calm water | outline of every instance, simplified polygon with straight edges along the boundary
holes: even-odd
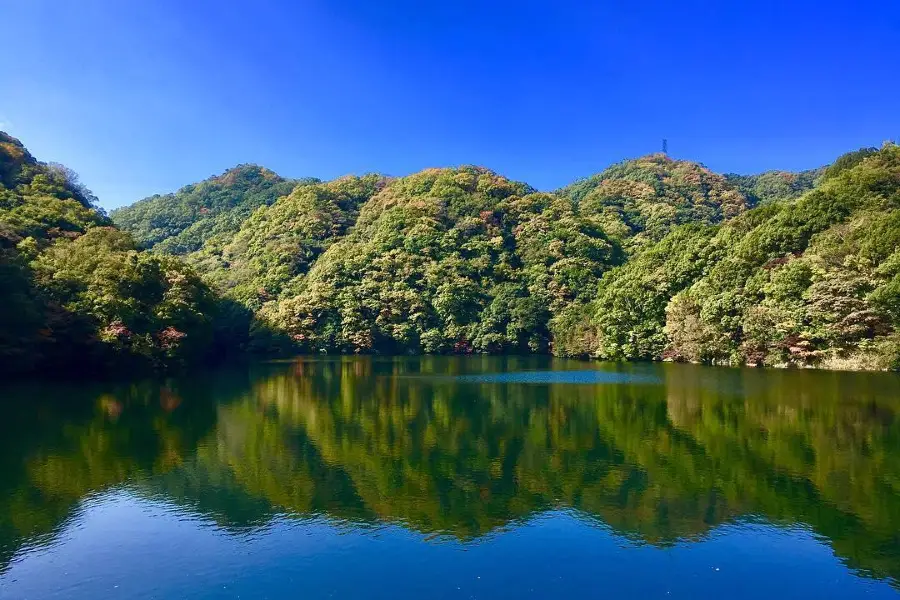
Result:
[[[166,381],[84,385],[36,384],[0,389],[0,598],[11,598],[762,598],[900,598],[900,375],[715,369],[685,365],[602,365],[542,358],[471,358],[333,358],[260,365]]]

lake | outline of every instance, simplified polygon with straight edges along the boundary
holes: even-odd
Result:
[[[900,377],[894,374],[731,369],[672,364],[613,365],[535,357],[315,357],[196,373],[183,378],[93,384],[25,383],[0,389],[0,599],[83,598],[900,598]]]

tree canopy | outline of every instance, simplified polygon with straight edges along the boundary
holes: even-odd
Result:
[[[171,194],[152,196],[111,212],[111,218],[119,226],[129,231],[141,247],[151,248],[158,246],[161,251],[173,254],[184,254],[197,250],[208,241],[234,233],[257,208],[271,204],[278,198],[289,193],[295,186],[317,183],[317,179],[287,180],[265,168],[244,163],[197,184],[188,185]]]
[[[713,173],[702,165],[690,161],[674,160],[663,154],[654,154],[644,157],[615,164],[598,174],[574,183],[559,190],[559,194],[575,201],[581,214],[594,220],[610,234],[621,240],[631,249],[641,249],[661,239],[674,226],[687,223],[714,224],[733,217],[750,208],[751,202],[741,190],[724,176]]]
[[[393,181],[363,206],[354,229],[324,252],[307,273],[288,285],[289,292],[263,308],[262,315],[272,328],[287,332],[303,349],[354,352],[486,352],[547,350],[549,343],[548,320],[567,303],[591,295],[600,273],[622,259],[618,246],[598,227],[578,215],[572,200],[535,192],[526,185],[509,180],[480,167],[463,167],[456,169],[432,169]]]
[[[601,280],[598,300],[593,304],[592,346],[585,353],[612,359],[649,359],[670,358],[714,363],[851,367],[864,368],[896,368],[899,356],[896,330],[898,315],[897,251],[900,233],[900,148],[889,143],[880,150],[852,154],[829,167],[814,188],[797,198],[769,202],[714,228],[676,229],[658,244]]]
[[[0,132],[0,336],[0,372],[20,372],[39,368],[82,373],[86,370],[107,370],[127,365],[158,366],[205,357],[215,345],[214,332],[220,303],[194,271],[174,257],[140,252],[129,233],[114,228],[107,217],[94,206],[94,198],[69,169],[36,161],[18,140]]]
[[[331,180],[289,180],[256,165],[241,165],[200,183],[105,214],[71,170],[35,160],[18,140],[2,133],[0,149],[0,293],[7,308],[0,317],[0,352],[6,370],[21,371],[43,364],[112,365],[135,360],[159,366],[232,352],[445,353],[543,352],[617,360],[678,360],[728,364],[787,365],[880,369],[900,367],[900,211],[900,150],[893,144],[850,152],[826,167],[797,173],[771,171],[756,175],[717,175],[703,165],[656,154],[617,164],[553,193],[541,192],[482,167],[434,168],[397,179],[373,174]]]

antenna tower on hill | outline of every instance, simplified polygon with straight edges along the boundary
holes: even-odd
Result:
[[[666,155],[668,155],[668,140],[665,138],[663,138],[662,143],[662,153]]]

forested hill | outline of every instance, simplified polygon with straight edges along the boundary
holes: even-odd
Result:
[[[217,353],[218,340],[225,348],[240,344],[239,339],[217,340],[217,330],[228,331],[219,321],[220,315],[239,316],[241,311],[225,311],[224,305],[190,268],[176,258],[139,251],[131,235],[112,227],[109,219],[94,207],[92,194],[65,168],[36,161],[18,140],[0,131],[0,372],[20,373],[43,368],[45,373],[83,373],[202,360]]]
[[[214,237],[234,233],[245,219],[258,207],[271,204],[278,198],[287,194],[297,185],[317,183],[317,179],[288,180],[261,166],[245,164],[237,166],[197,184],[188,185],[171,194],[151,196],[126,207],[115,210],[110,215],[116,224],[130,232],[141,246],[148,248],[158,246],[160,251],[173,254],[182,254],[197,250],[206,242]]]
[[[824,173],[824,168],[795,172],[779,171],[775,170],[753,175],[726,174],[725,179],[745,196],[750,204],[754,206],[770,202],[793,199],[798,197],[813,187],[815,183]]]
[[[549,321],[566,304],[591,300],[599,275],[624,259],[618,243],[587,219],[579,216],[571,199],[535,192],[525,185],[479,167],[431,169],[392,181],[363,205],[354,227],[320,256],[306,274],[287,282],[281,297],[265,305],[260,314],[273,330],[287,332],[303,349],[351,352],[509,352],[546,351],[550,348]]]
[[[574,200],[581,214],[592,219],[608,233],[623,241],[628,247],[637,250],[658,241],[674,226],[686,223],[717,223],[735,216],[750,208],[752,202],[736,183],[694,162],[672,159],[663,154],[655,154],[614,165],[595,175],[576,182],[559,190],[557,194]]]
[[[676,228],[658,243],[602,279],[594,302],[572,317],[557,334],[557,352],[590,355],[608,359],[673,359],[729,364],[824,366],[842,368],[897,368],[900,349],[897,327],[900,323],[900,148],[890,143],[879,150],[867,149],[847,155],[823,172],[813,189],[795,199],[768,202],[716,227],[693,223]]]
[[[188,256],[188,260],[198,268],[216,287],[256,311],[264,302],[278,297],[289,282],[306,272],[322,253],[354,224],[361,206],[388,182],[383,176],[371,174],[362,177],[348,176],[328,182],[296,186],[290,194],[280,199],[273,206],[256,211],[238,230],[209,241],[199,251]]]
[[[70,171],[35,161],[17,140],[4,135],[0,151],[0,274],[6,310],[0,323],[0,349],[7,371],[65,362],[95,366],[185,363],[230,351],[393,353],[542,352],[620,360],[684,360],[723,364],[791,365],[880,369],[900,367],[900,150],[894,143],[849,153],[826,168],[796,173],[774,171],[752,176],[716,174],[699,164],[656,154],[620,163],[550,194],[478,166],[430,169],[405,177],[349,176],[330,181],[284,179],[262,167],[243,165],[169,195],[152,197],[113,212],[111,224]]]

